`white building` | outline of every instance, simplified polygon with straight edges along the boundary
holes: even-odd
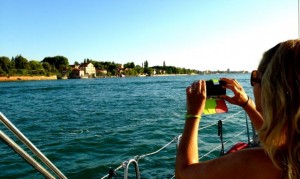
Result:
[[[78,66],[74,66],[74,67],[72,66],[70,67],[73,67],[72,72],[70,76],[70,78],[89,78],[96,77],[96,69],[92,63],[82,63],[82,64]]]

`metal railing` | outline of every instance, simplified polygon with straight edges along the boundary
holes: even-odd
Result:
[[[17,127],[15,127],[0,111],[0,119],[3,124],[25,145],[32,151],[34,155],[35,155],[56,174],[59,178],[65,179],[67,178],[50,160],[24,135],[19,131]],[[51,174],[38,162],[34,159],[25,151],[17,144],[2,131],[0,129],[0,136],[2,141],[3,141],[17,153],[25,160],[44,176],[47,178],[56,178]]]
[[[0,118],[1,122],[29,148],[45,165],[55,173],[57,177],[64,179],[67,178],[43,153],[22,134],[0,111]],[[138,162],[142,159],[156,154],[163,150],[173,143],[176,142],[176,147],[177,149],[181,138],[181,134],[172,139],[172,140],[158,150],[143,155],[137,156],[121,163],[122,164],[115,169],[111,169],[108,174],[102,177],[101,179],[107,178],[111,178],[115,175],[117,171],[123,168],[124,170],[124,179],[128,179],[128,172],[130,164],[134,164],[136,177],[138,179],[140,178],[140,174]],[[46,178],[56,178],[25,151],[17,144],[2,131],[0,129],[0,137],[2,141],[3,141],[31,165]],[[227,144],[234,141],[222,141],[222,143],[200,157],[201,159],[207,156],[213,152],[219,149],[223,148],[223,144]],[[246,124],[246,130],[244,130],[233,137],[234,138],[243,134],[247,132],[248,142],[250,144],[250,136],[247,115],[245,112]],[[220,121],[224,122],[241,113],[243,111],[240,111]],[[200,131],[207,128],[217,125],[218,124],[214,122],[200,128]],[[252,125],[253,137],[254,140],[255,133]],[[175,176],[171,177],[174,178]]]

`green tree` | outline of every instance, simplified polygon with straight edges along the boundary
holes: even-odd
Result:
[[[144,73],[145,73],[150,76],[153,75],[154,71],[153,68],[151,68],[147,67],[149,68],[144,68]]]
[[[33,60],[29,62],[30,69],[33,70],[42,70],[43,68],[42,62],[41,64],[39,61],[37,61]]]
[[[183,74],[183,70],[180,68],[175,68],[175,74]]]
[[[149,65],[147,59],[144,63],[144,68],[148,68]]]
[[[117,69],[119,65],[114,62],[105,62],[106,66],[107,66],[108,70],[113,69]]]
[[[155,69],[155,71],[157,75],[161,74],[161,70],[159,69]]]
[[[52,67],[51,66],[48,62],[42,62],[42,64],[43,68],[47,71],[51,71]]]
[[[134,62],[129,62],[125,64],[124,67],[125,68],[135,68],[135,66]]]
[[[47,62],[51,65],[53,66],[58,70],[62,70],[66,68],[68,65],[69,67],[69,63],[67,58],[63,56],[57,56],[53,57],[45,57],[42,62]]]
[[[0,69],[0,76],[6,76],[8,74],[3,70],[2,70],[1,66]]]
[[[144,68],[140,67],[142,66],[137,65],[136,67],[135,65],[135,70],[137,74],[143,74],[144,72]]]
[[[9,74],[10,70],[12,69],[12,65],[10,59],[7,57],[4,56],[0,57],[0,67],[2,70],[2,72],[0,73],[5,74],[3,73]]]
[[[115,69],[111,71],[111,75],[114,76],[118,75],[117,74],[117,69],[116,71]]]
[[[15,68],[18,69],[29,69],[29,65],[28,60],[20,55],[17,56],[13,59],[15,64]],[[22,74],[24,74],[23,72]]]
[[[29,62],[29,66],[30,70],[29,73],[35,75],[45,75],[45,73],[42,63],[38,61],[33,60]]]
[[[103,63],[96,61],[91,61],[92,65],[93,64],[95,68],[100,69],[105,69]]]
[[[130,68],[126,70],[125,69],[124,74],[127,76],[136,76],[137,74],[134,68]]]

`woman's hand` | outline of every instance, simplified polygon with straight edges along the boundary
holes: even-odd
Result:
[[[230,103],[236,105],[242,106],[247,103],[248,99],[248,96],[241,85],[234,79],[224,78],[222,78],[220,79],[226,82],[225,88],[229,89],[233,91],[234,95],[233,97],[229,97],[229,96],[225,95],[219,96],[224,99]]]
[[[193,83],[192,84],[192,85],[186,88],[187,102],[187,114],[194,115],[200,115],[203,113],[205,105],[206,99],[206,84],[204,80],[200,80]]]

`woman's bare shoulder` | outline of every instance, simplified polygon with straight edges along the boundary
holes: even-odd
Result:
[[[243,179],[250,178],[255,178],[257,179],[262,178],[266,179],[267,178],[271,178],[273,179],[280,178],[281,173],[274,165],[263,149],[259,148],[254,148],[250,149],[246,149],[226,155],[213,160],[205,161],[198,164],[197,170],[194,168],[193,172],[196,170],[195,176],[201,176],[201,178],[245,178]]]
[[[224,162],[223,165],[229,164],[227,169],[239,175],[243,175],[246,176],[242,178],[280,178],[280,172],[273,164],[271,160],[262,148],[253,148],[249,149],[241,150],[239,151],[220,158],[219,160]]]

